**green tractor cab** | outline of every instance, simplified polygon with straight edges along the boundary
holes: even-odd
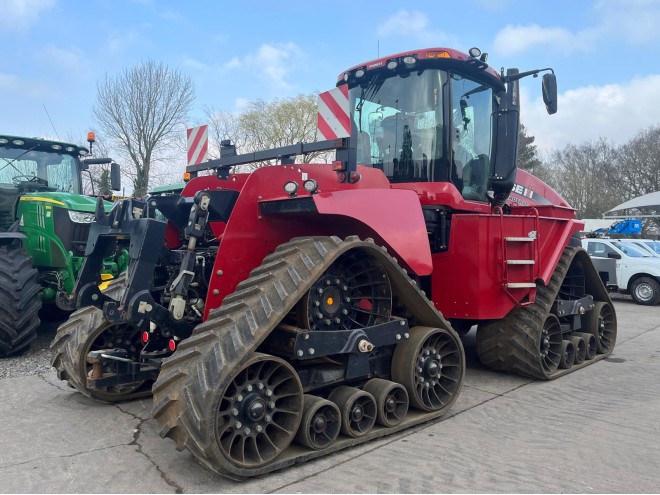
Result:
[[[38,312],[43,304],[57,305],[62,309],[72,309],[66,303],[68,295],[72,292],[78,271],[83,263],[90,224],[94,219],[98,198],[83,196],[81,174],[93,165],[110,164],[112,189],[120,189],[119,166],[109,158],[88,158],[89,152],[86,148],[71,144],[41,139],[0,135],[0,357],[16,353],[26,348],[35,337],[39,321]],[[121,249],[104,263],[102,279],[114,278],[126,268],[127,254]],[[103,210],[110,211],[112,203],[103,201]]]

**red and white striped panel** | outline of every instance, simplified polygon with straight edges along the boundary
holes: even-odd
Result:
[[[317,141],[348,137],[351,135],[351,128],[348,93],[348,86],[345,84],[341,86],[320,94],[318,98]]]
[[[207,160],[208,150],[208,125],[203,125],[198,127],[187,129],[187,165],[190,166],[199,164]]]

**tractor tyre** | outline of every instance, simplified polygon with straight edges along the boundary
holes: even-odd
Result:
[[[0,357],[5,357],[26,350],[32,341],[36,339],[40,321],[38,313],[41,308],[40,287],[37,279],[38,273],[32,265],[32,261],[18,240],[8,244],[0,246]]]
[[[68,320],[58,327],[57,333],[51,345],[53,355],[51,364],[56,369],[58,378],[66,382],[71,387],[85,395],[94,399],[106,402],[114,402],[126,400],[133,398],[144,383],[132,384],[103,391],[89,389],[86,382],[90,366],[86,361],[87,353],[102,343],[112,338],[111,336],[106,337],[111,327],[105,319],[101,310],[93,306],[89,306],[78,310],[71,314]],[[125,289],[124,277],[120,277],[112,282],[103,292],[114,299],[121,298]],[[102,348],[115,346],[101,344]]]
[[[660,284],[654,279],[650,277],[639,277],[630,285],[630,294],[636,303],[642,305],[654,306],[660,302]]]

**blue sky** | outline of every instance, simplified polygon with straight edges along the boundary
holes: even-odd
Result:
[[[660,0],[605,0],[585,1],[479,0],[416,2],[298,1],[228,2],[156,0],[0,0],[0,39],[4,63],[0,69],[0,133],[48,137],[55,134],[44,110],[45,105],[61,138],[81,136],[94,125],[91,109],[96,99],[96,81],[150,57],[188,74],[196,84],[197,100],[190,118],[191,125],[204,122],[204,108],[210,106],[222,110],[238,110],[249,100],[291,96],[330,89],[343,69],[378,56],[421,47],[447,46],[466,51],[474,45],[489,53],[489,63],[495,67],[517,67],[524,70],[551,66],[556,70],[560,94],[558,115],[548,117],[540,100],[540,79],[523,81],[523,121],[544,151],[602,136],[620,144],[640,129],[660,122]]]

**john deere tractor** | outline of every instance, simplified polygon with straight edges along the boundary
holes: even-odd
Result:
[[[73,290],[77,273],[83,262],[90,223],[94,218],[97,200],[82,194],[81,173],[88,170],[90,165],[109,164],[111,188],[117,190],[121,188],[119,166],[109,158],[90,158],[88,149],[76,145],[41,139],[0,135],[0,358],[23,351],[36,337],[36,331],[40,322],[38,313],[43,303],[55,306],[58,300],[65,301],[68,294]],[[105,279],[115,275],[125,268],[124,256],[116,256],[104,264]],[[113,204],[105,201],[104,208],[109,210]]]

